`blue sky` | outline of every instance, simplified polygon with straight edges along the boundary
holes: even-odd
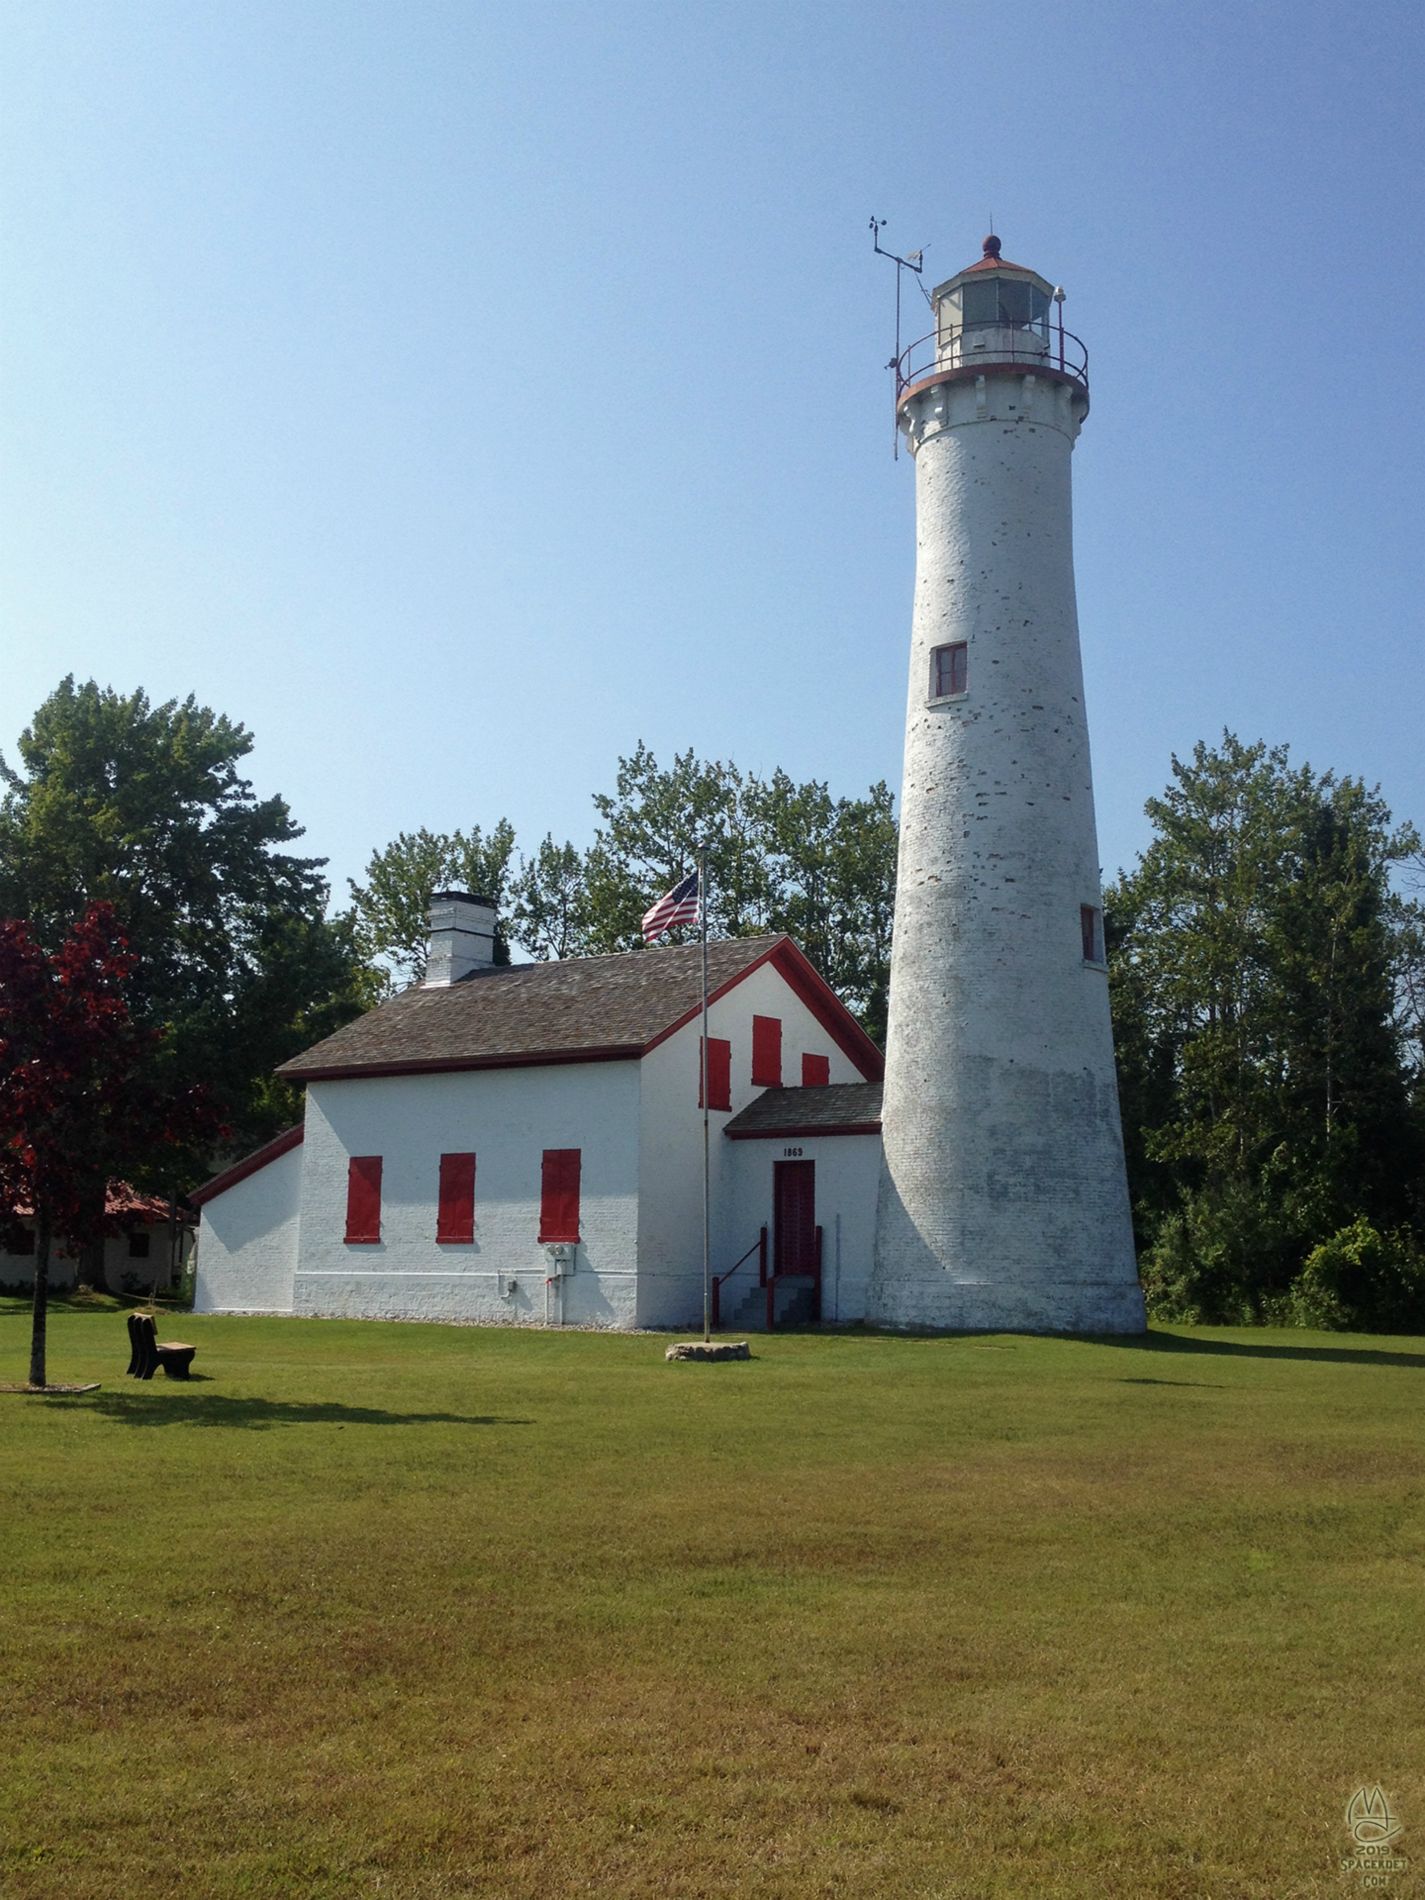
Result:
[[[1414,2],[936,5],[375,4],[10,0],[3,35],[4,332],[1,748],[67,671],[161,699],[191,692],[252,728],[256,789],[283,792],[343,892],[370,852],[403,829],[513,820],[523,841],[592,835],[591,798],[639,739],[858,789],[898,777],[913,561],[912,464],[890,459],[891,268],[870,254],[872,213],[895,248],[924,247],[931,280],[973,261],[992,212],[1007,254],[1067,286],[1066,322],[1089,346],[1094,408],[1075,455],[1077,574],[1105,874],[1147,842],[1142,803],[1168,780],[1170,755],[1229,728],[1379,784],[1398,816],[1425,821],[1421,728],[1422,497],[1420,355],[1424,13]]]

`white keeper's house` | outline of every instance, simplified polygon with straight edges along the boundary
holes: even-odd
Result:
[[[592,958],[495,967],[492,907],[462,892],[434,897],[428,977],[286,1064],[279,1073],[307,1085],[303,1122],[205,1185],[192,1199],[202,1208],[196,1284],[198,1310],[626,1327],[681,1327],[702,1320],[701,952],[697,944]],[[863,1317],[874,1248],[882,1055],[789,937],[765,936],[708,945],[711,1258],[721,1321],[739,1326]]]

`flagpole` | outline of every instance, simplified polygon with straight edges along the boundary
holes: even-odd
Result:
[[[708,1007],[707,872],[707,848],[705,844],[700,847],[698,855],[702,998],[701,1067],[703,1118],[702,1142],[703,1298],[704,1342],[710,1342],[711,1312],[710,1240],[710,1117]]]

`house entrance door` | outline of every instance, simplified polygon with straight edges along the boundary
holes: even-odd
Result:
[[[774,1242],[773,1269],[775,1273],[814,1273],[816,1269],[815,1222],[815,1162],[808,1160],[774,1162]]]

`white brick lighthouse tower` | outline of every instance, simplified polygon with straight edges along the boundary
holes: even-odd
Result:
[[[1005,261],[993,236],[979,261],[933,291],[936,331],[903,357],[897,371],[897,420],[916,465],[917,551],[875,1257],[867,1319],[891,1327],[1138,1332],[1145,1322],[1130,1225],[1103,949],[1100,881],[1072,565],[1070,455],[1089,405],[1084,351],[1062,328],[1062,295],[1036,273]]]

